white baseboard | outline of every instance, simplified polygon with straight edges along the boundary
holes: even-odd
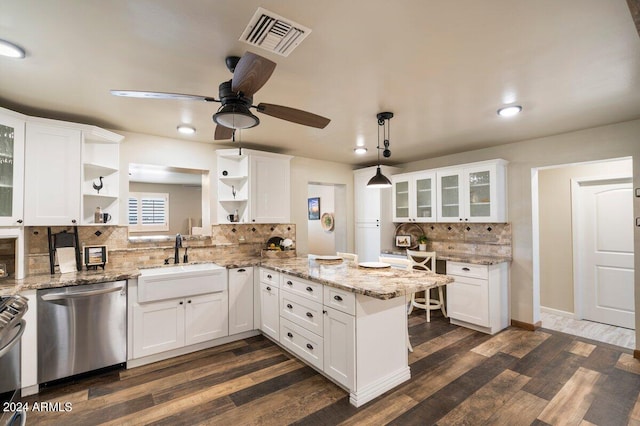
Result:
[[[555,315],[564,317],[572,319],[578,319],[575,313],[565,311],[547,307],[541,306],[540,308],[540,312],[542,312]]]
[[[357,392],[350,392],[350,403],[356,407],[359,407],[381,395],[385,392],[394,388],[400,384],[410,379],[411,375],[409,367],[405,367],[368,385],[358,389]]]

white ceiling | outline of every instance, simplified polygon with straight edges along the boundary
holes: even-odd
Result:
[[[241,132],[243,146],[359,165],[375,163],[378,112],[392,110],[390,158],[386,163],[399,163],[640,118],[640,40],[625,0],[456,0],[339,0],[215,0],[3,0],[0,10],[0,38],[17,43],[28,52],[24,60],[0,58],[0,106],[35,115],[93,124],[112,129],[212,143],[214,127],[211,117],[219,105],[185,101],[120,98],[109,95],[110,88],[185,93],[218,97],[218,84],[232,77],[224,65],[225,57],[251,51],[278,63],[273,76],[254,97],[254,103],[267,102],[307,110],[332,119],[324,130],[309,128],[260,114],[261,125]],[[286,58],[246,45],[237,40],[259,5],[312,29],[311,35]],[[496,111],[502,104],[515,102],[524,106],[522,115],[508,120],[497,116]],[[192,123],[198,130],[195,136],[180,136],[175,129],[180,122]],[[359,137],[370,151],[363,158],[352,153]]]

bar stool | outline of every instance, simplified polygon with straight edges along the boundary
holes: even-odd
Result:
[[[442,288],[442,286],[437,286],[438,290],[438,299],[432,298],[430,293],[433,287],[425,290],[425,298],[416,297],[414,292],[411,297],[411,302],[408,313],[410,314],[414,307],[417,308],[425,309],[426,313],[427,322],[430,322],[430,311],[440,309],[445,317],[447,317]],[[410,250],[407,249],[407,257],[410,263],[410,269],[422,270],[431,272],[435,270],[436,258],[436,253]],[[431,268],[427,265],[430,261]]]
[[[356,266],[358,263],[358,255],[353,253],[341,252],[336,252],[336,255],[345,259],[353,261]]]

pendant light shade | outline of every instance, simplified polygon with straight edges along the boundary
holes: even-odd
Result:
[[[389,135],[390,131],[388,127],[388,121],[393,117],[393,113],[388,112],[377,113],[378,125],[378,130],[377,153],[378,161],[376,173],[369,181],[367,184],[367,188],[387,188],[392,186],[391,182],[387,177],[382,174],[379,159],[381,149],[384,149],[384,156],[388,158],[391,154],[389,147]],[[380,148],[380,127],[383,127],[383,144],[384,148]]]
[[[387,177],[382,174],[380,166],[378,166],[377,169],[376,174],[371,178],[367,184],[367,188],[387,188],[392,186],[391,181]]]

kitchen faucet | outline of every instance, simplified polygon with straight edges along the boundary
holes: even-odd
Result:
[[[176,234],[175,246],[174,257],[174,264],[178,264],[179,262],[179,248],[182,248],[182,237],[180,233]]]

